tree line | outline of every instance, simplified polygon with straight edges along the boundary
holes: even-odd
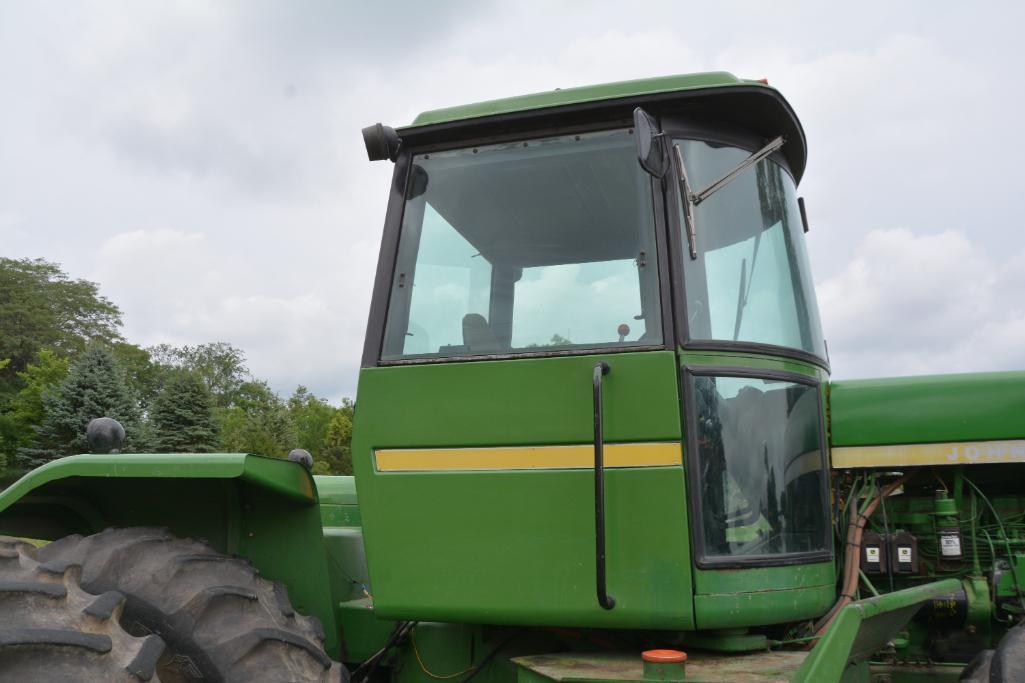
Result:
[[[163,344],[144,348],[126,341],[120,331],[123,323],[121,309],[100,294],[96,283],[69,277],[58,264],[39,259],[0,259],[0,486],[42,463],[67,455],[88,452],[85,427],[92,418],[107,416],[116,419],[126,428],[126,440],[121,452],[169,453],[246,452],[283,458],[292,448],[305,448],[313,455],[315,474],[352,474],[350,445],[354,403],[346,398],[336,407],[300,385],[288,398],[282,398],[263,380],[251,376],[243,350],[223,342],[178,346]]]

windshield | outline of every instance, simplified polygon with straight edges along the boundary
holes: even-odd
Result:
[[[388,312],[382,360],[483,355],[654,345],[663,343],[650,179],[637,164],[631,131],[619,130],[521,141],[414,156],[407,188],[399,247]]]
[[[694,376],[696,422],[697,500],[701,523],[704,558],[708,560],[820,552],[827,551],[829,542],[825,492],[825,469],[820,433],[819,391],[816,387],[802,383],[746,377]]]
[[[826,358],[794,184],[789,174],[773,160],[763,159],[693,208],[697,259],[684,258],[684,269],[689,339],[696,341],[737,341],[789,347]],[[744,161],[751,154],[747,150],[695,140],[677,140],[693,189],[705,187]]]

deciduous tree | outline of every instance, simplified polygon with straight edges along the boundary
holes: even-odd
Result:
[[[336,411],[328,402],[314,395],[305,386],[299,385],[286,404],[295,430],[296,446],[308,450],[313,457],[315,463],[324,457],[325,448],[329,425]]]
[[[153,361],[161,365],[188,370],[200,378],[209,390],[216,407],[229,407],[235,404],[245,383],[250,379],[244,352],[225,342],[216,342],[191,346],[187,345],[179,347],[163,344],[147,349]]]
[[[297,439],[293,422],[285,404],[264,381],[247,381],[240,386],[234,404],[226,408],[220,408],[215,411],[220,431],[220,445],[222,450],[230,452],[246,452],[275,457],[285,457],[289,451],[296,447]]]
[[[323,473],[346,475],[353,475],[351,443],[352,435],[352,422],[354,415],[354,405],[350,399],[344,398],[341,405],[336,411],[329,425],[325,441],[324,460],[327,464],[328,471]]]
[[[11,399],[5,412],[0,417],[0,452],[9,456],[14,455],[17,449],[30,446],[35,439],[35,427],[42,423],[45,416],[44,397],[55,389],[68,374],[69,359],[60,357],[52,349],[41,349],[35,361],[26,366],[24,371],[16,373],[23,386]]]
[[[10,359],[10,364],[0,370],[0,394],[12,395],[19,387],[17,373],[23,371],[41,348],[51,348],[59,356],[73,356],[93,342],[120,342],[121,310],[98,292],[98,284],[86,280],[70,278],[58,264],[39,259],[18,259],[0,258],[0,334],[0,358]]]

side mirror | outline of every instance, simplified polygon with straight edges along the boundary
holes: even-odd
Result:
[[[397,133],[393,128],[379,123],[361,129],[369,160],[374,161],[388,159],[394,162],[397,158],[401,141]]]
[[[663,178],[669,168],[669,160],[667,151],[655,120],[641,108],[637,107],[633,113],[635,138],[638,160],[642,168],[648,173],[657,178]]]

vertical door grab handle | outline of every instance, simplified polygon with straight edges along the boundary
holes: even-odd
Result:
[[[608,362],[600,361],[593,368],[594,439],[594,453],[595,457],[594,474],[595,496],[595,535],[597,596],[599,604],[603,609],[610,610],[615,606],[615,599],[607,593],[606,578],[604,487],[602,382],[603,376],[611,372]]]

